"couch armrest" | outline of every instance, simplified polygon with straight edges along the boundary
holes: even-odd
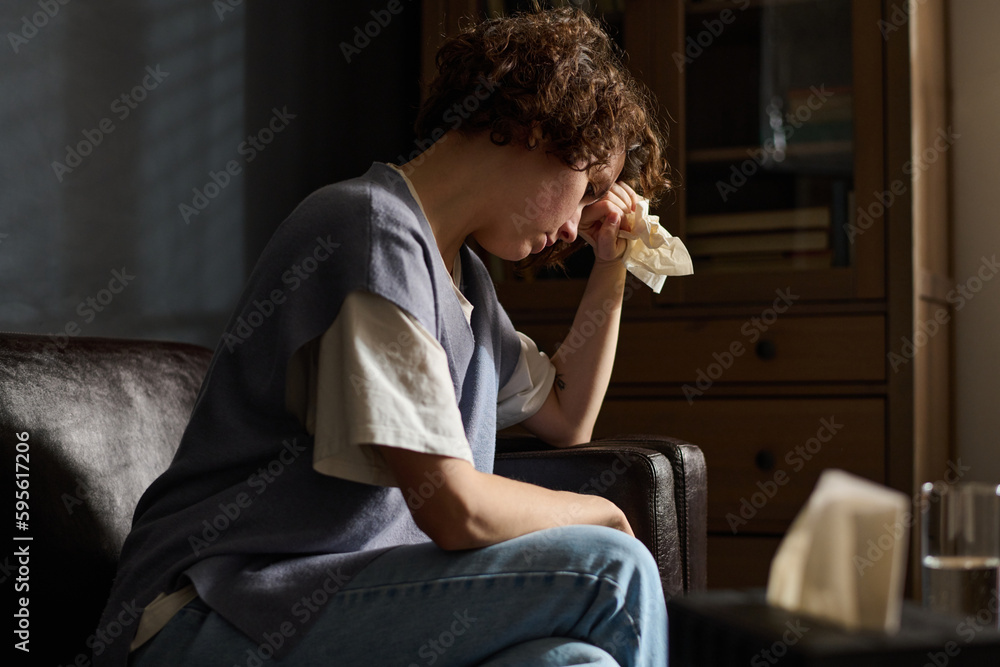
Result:
[[[498,437],[495,473],[553,489],[595,494],[608,498],[624,511],[636,535],[650,550],[659,566],[665,594],[669,597],[705,588],[706,528],[707,495],[704,457],[696,446],[671,438],[660,436],[631,434],[600,439],[590,443],[563,449],[553,448],[535,437],[502,435]]]

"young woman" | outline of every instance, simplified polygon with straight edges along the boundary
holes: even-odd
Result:
[[[656,564],[616,506],[600,497],[553,491],[492,475],[496,430],[518,422],[554,446],[588,442],[612,369],[625,276],[619,231],[638,202],[637,189],[650,198],[665,188],[665,164],[649,101],[622,67],[601,27],[579,11],[556,10],[487,21],[446,42],[438,54],[439,75],[418,118],[418,134],[435,143],[405,166],[375,164],[359,178],[325,187],[307,198],[278,229],[257,264],[218,348],[174,462],[141,499],[101,627],[110,627],[130,604],[142,609],[141,619],[95,650],[96,664],[171,665],[505,665],[663,665],[666,661],[666,612]],[[597,255],[578,313],[604,311],[608,321],[566,358],[550,360],[513,327],[496,298],[485,266],[465,243],[470,238],[501,259],[553,263],[587,242]]]

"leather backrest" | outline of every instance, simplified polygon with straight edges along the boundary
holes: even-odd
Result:
[[[134,506],[149,483],[168,466],[186,425],[211,356],[210,350],[186,344],[111,339],[73,338],[61,349],[49,337],[19,334],[0,334],[0,427],[6,439],[18,432],[28,432],[31,458],[32,519],[31,532],[44,531],[55,546],[116,558],[129,530]]]
[[[49,336],[1,333],[0,338],[0,431],[7,474],[14,474],[18,462],[28,467],[28,528],[20,534],[31,537],[31,599],[32,627],[59,627],[59,643],[68,653],[46,655],[69,663],[87,649],[83,643],[96,626],[108,594],[122,544],[130,529],[133,511],[143,491],[169,464],[188,420],[212,354],[208,349],[186,344],[97,338],[71,338],[61,347]],[[28,458],[15,460],[17,433],[27,433]],[[32,656],[54,651],[54,647],[41,641],[32,642]],[[10,572],[11,561],[2,562],[0,570]]]

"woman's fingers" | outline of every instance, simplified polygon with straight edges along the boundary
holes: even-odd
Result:
[[[613,200],[620,208],[624,217],[622,223],[622,227],[627,231],[631,231],[632,225],[631,220],[627,217],[629,213],[634,212],[638,206],[640,198],[630,186],[623,182],[617,182],[612,187],[609,193]]]
[[[638,205],[640,198],[630,186],[622,182],[616,182],[601,199],[586,207],[580,225],[605,217],[614,210],[623,218],[635,210]]]
[[[623,215],[622,206],[606,196],[606,197],[585,207],[581,216],[580,226],[582,227],[591,225],[598,221],[604,220],[608,216],[614,214]]]
[[[623,181],[620,181],[615,184],[618,186],[626,193],[628,197],[631,201],[633,210],[637,206],[640,199],[641,199],[639,195],[635,192],[633,188]]]
[[[578,232],[594,249],[596,256],[601,259],[612,259],[620,255],[624,241],[617,238],[620,223],[623,219],[623,213],[620,203],[616,203],[613,199],[606,197],[585,208],[579,225]]]
[[[630,232],[633,226],[629,217],[639,204],[640,197],[628,184],[617,181],[601,199],[585,207],[581,217],[578,232],[595,250],[598,257],[609,259],[620,255],[624,240],[618,240],[619,228]]]
[[[631,200],[628,195],[623,189],[613,186],[604,196],[601,201],[611,202],[624,215],[631,211]]]

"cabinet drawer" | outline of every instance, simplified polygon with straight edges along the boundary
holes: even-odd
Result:
[[[713,319],[622,322],[612,383],[689,383],[703,389],[715,382],[782,382],[881,381],[885,379],[884,317],[877,315],[826,317],[779,317],[766,325],[762,319]],[[522,330],[536,341],[543,350],[551,355],[568,332],[567,325],[524,325]],[[566,358],[573,360],[574,339],[568,336]]]
[[[806,501],[823,469],[836,467],[884,484],[885,475],[884,444],[884,399],[833,399],[731,400],[704,400],[692,404],[679,400],[610,400],[604,404],[595,431],[595,437],[624,433],[652,433],[673,436],[698,445],[704,453],[708,470],[708,530],[730,535],[782,533]]]
[[[711,589],[725,589],[729,590],[766,587],[771,563],[780,543],[781,538],[776,536],[739,536],[710,534],[707,539],[707,586]]]

